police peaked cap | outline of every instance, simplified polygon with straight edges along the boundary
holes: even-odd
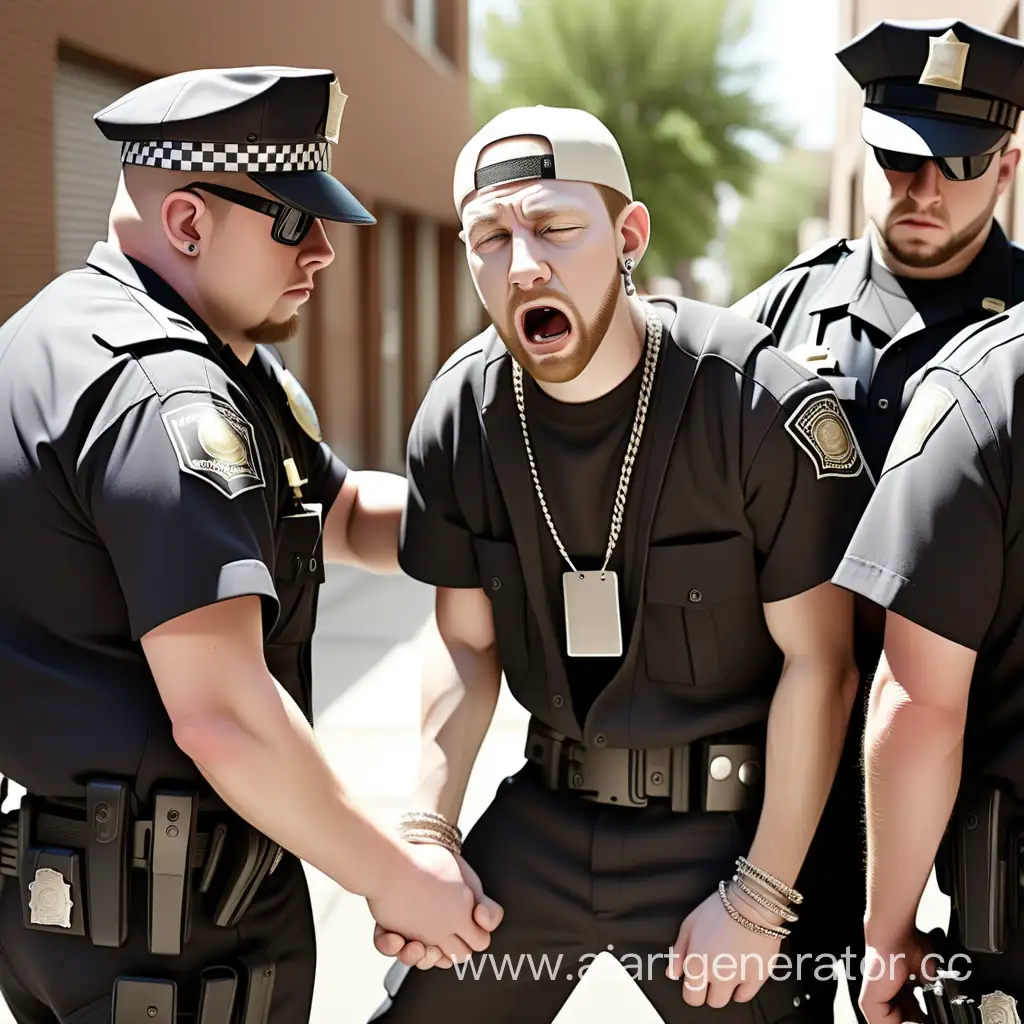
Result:
[[[373,224],[376,220],[330,172],[332,147],[338,142],[342,115],[347,100],[332,70],[273,66],[193,70],[152,81],[132,91],[93,116],[104,137],[122,143],[122,163],[195,173],[242,172],[281,201],[316,217],[353,224]]]
[[[865,92],[861,130],[864,138],[871,146],[926,156],[973,156],[993,151],[1016,129],[1024,102],[1024,46],[1017,40],[985,31],[960,20],[894,21],[882,20],[836,53],[839,60]]]

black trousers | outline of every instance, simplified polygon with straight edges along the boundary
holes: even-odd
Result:
[[[87,937],[52,934],[23,927],[18,879],[6,878],[0,897],[0,988],[17,1024],[110,1024],[113,986],[118,976],[170,979],[177,983],[179,1017],[191,1021],[195,1019],[200,971],[210,966],[234,965],[240,956],[274,962],[276,975],[268,1024],[308,1024],[317,959],[313,918],[306,879],[300,861],[286,853],[276,871],[265,880],[238,926],[228,929],[215,926],[200,896],[194,903],[191,939],[179,957],[154,956],[147,953],[145,872],[133,870],[129,938],[119,949],[94,946]]]
[[[466,967],[407,971],[393,995],[387,997],[371,1019],[386,1024],[546,1024],[554,1019],[595,956],[608,950],[619,962],[668,1024],[774,1024],[806,1020],[806,987],[798,981],[795,960],[780,961],[753,1001],[719,1009],[690,1007],[683,1000],[683,981],[667,980],[668,954],[687,915],[716,891],[720,879],[732,877],[737,856],[748,851],[754,821],[723,813],[673,814],[664,804],[635,809],[598,805],[570,793],[553,793],[546,789],[531,764],[500,786],[495,799],[466,837],[462,852],[480,876],[486,892],[503,906],[505,914],[486,954],[475,954]]]
[[[838,984],[847,984],[852,1006],[858,1019],[864,1021],[857,1006],[862,980],[862,968],[865,952],[863,919],[866,909],[866,835],[864,821],[863,775],[861,766],[862,744],[868,688],[864,685],[855,704],[835,780],[796,886],[805,898],[799,921],[792,926],[791,944],[796,952],[823,958],[828,955],[836,960],[840,974]],[[832,1024],[837,980],[825,980],[823,970],[811,978],[813,1018],[816,1024]]]

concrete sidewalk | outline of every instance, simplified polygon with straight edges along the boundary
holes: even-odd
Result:
[[[318,632],[314,650],[315,706],[318,738],[327,756],[347,786],[372,815],[389,824],[408,806],[418,760],[419,670],[418,636],[431,611],[431,589],[402,577],[373,577],[351,570],[331,568],[321,599]],[[317,921],[319,969],[311,1024],[364,1024],[383,998],[383,978],[392,962],[378,954],[372,944],[373,922],[362,899],[350,895],[313,868],[307,869]],[[624,970],[607,953],[596,959],[553,1024],[661,1024],[661,1019]],[[527,714],[503,689],[492,727],[484,743],[467,794],[461,826],[467,830],[486,807],[500,781],[522,765]],[[932,889],[927,896],[919,919],[924,926],[945,925],[948,911],[943,897]],[[850,1024],[853,1018],[844,993],[836,1000],[836,1024]],[[0,1004],[0,1024],[12,1024],[12,1018]]]

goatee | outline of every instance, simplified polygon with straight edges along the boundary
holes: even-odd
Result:
[[[243,332],[245,338],[255,343],[273,344],[289,341],[297,335],[301,324],[301,318],[299,313],[295,313],[284,322],[266,320],[255,326],[247,329]]]

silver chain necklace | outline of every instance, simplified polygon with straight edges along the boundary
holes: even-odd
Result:
[[[621,634],[616,585],[610,596],[595,599],[589,595],[577,596],[581,591],[578,580],[586,582],[588,576],[594,575],[602,583],[616,574],[608,572],[608,566],[622,527],[629,484],[645,423],[661,344],[663,324],[656,312],[648,306],[646,328],[645,363],[637,408],[621,471],[613,509],[608,542],[603,566],[597,574],[582,573],[577,569],[564,548],[549,511],[538,475],[527,426],[523,386],[523,368],[513,359],[513,383],[526,451],[539,503],[551,534],[560,553],[573,572],[562,577],[565,596],[569,653],[584,656],[612,656],[621,653]],[[609,643],[607,630],[612,627],[611,615],[614,611],[614,630],[619,636],[618,644]],[[573,626],[572,602],[578,610],[577,627]],[[573,644],[574,627],[578,643]],[[606,638],[601,641],[602,631]]]

